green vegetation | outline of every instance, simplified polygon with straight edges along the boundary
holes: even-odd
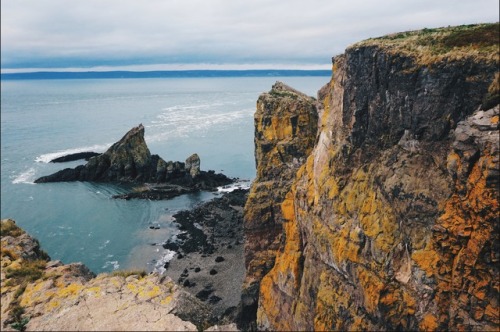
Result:
[[[36,260],[30,261],[26,260],[22,262],[20,268],[16,269],[8,268],[6,270],[6,277],[13,280],[15,284],[21,284],[34,281],[42,277],[44,273],[44,271],[46,264],[46,260]]]
[[[377,46],[385,48],[390,51],[401,52],[414,57],[418,63],[426,65],[431,64],[444,59],[450,59],[457,60],[471,58],[475,60],[498,63],[499,59],[500,31],[500,27],[499,23],[465,25],[453,27],[438,28],[432,29],[425,28],[421,30],[396,33],[376,38],[369,39],[352,45],[351,48],[363,46]]]
[[[7,219],[8,220],[3,220],[0,224],[0,237],[8,236],[17,237],[25,233],[22,229],[17,226],[13,220]]]
[[[500,103],[500,72],[497,72],[493,80],[488,89],[488,92],[483,101],[483,104],[482,108],[486,110]]]
[[[21,316],[24,314],[24,309],[20,304],[20,298],[24,292],[29,282],[32,282],[43,277],[46,264],[46,260],[40,259],[42,260],[22,260],[19,268],[8,268],[5,270],[7,281],[5,282],[5,286],[14,286],[18,285],[18,287],[14,293],[12,301],[9,306],[9,317],[6,321],[7,323],[11,323],[13,328],[17,330],[24,331],[29,319]]]
[[[26,330],[26,326],[29,321],[29,318],[25,317],[19,321],[12,324],[11,323],[12,328],[13,328],[19,331],[24,331]]]
[[[298,95],[295,93],[288,91],[283,91],[271,90],[270,93],[271,96],[276,97],[289,97],[295,100],[298,99]]]

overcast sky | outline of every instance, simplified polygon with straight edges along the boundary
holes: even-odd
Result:
[[[29,68],[118,69],[233,68],[330,68],[331,57],[342,52],[349,45],[360,40],[398,31],[484,22],[495,22],[499,20],[499,0],[493,0],[289,0],[283,1],[253,0],[19,0],[1,0],[1,68],[5,72]]]

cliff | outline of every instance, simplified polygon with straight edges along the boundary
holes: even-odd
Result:
[[[108,331],[112,330],[129,331],[193,331],[207,328],[214,320],[208,307],[194,296],[181,289],[170,278],[156,274],[147,275],[142,272],[118,272],[96,276],[80,263],[64,265],[58,261],[51,261],[47,254],[41,250],[38,241],[30,236],[17,226],[12,219],[1,220],[1,330],[15,330]],[[234,329],[234,324],[221,327],[211,327],[212,331],[219,329],[225,330]]]
[[[257,278],[265,273],[260,281],[256,328],[275,330],[499,330],[499,228],[498,187],[499,183],[498,24],[489,24],[417,31],[391,35],[355,44],[333,59],[332,81],[318,92],[321,103],[319,129],[313,149],[295,174],[289,189],[273,186],[266,187],[269,205],[281,208],[279,213],[273,212],[266,223],[277,226],[273,231],[280,240],[277,251],[268,247],[266,266],[273,266],[256,277],[250,265],[246,277]],[[256,143],[257,175],[267,171],[266,165]],[[245,212],[247,217],[262,210],[259,205],[252,205],[249,198]],[[257,230],[253,229],[247,238],[246,249],[253,249]],[[284,110],[270,104],[266,112],[271,118]],[[256,120],[256,140],[267,132]],[[254,194],[266,181],[258,177],[251,190]],[[255,252],[247,252],[249,258],[255,257]],[[279,96],[273,105],[281,105]]]
[[[257,170],[256,178],[250,192],[244,209],[245,249],[245,264],[247,271],[243,287],[240,324],[249,329],[251,324],[255,319],[260,281],[273,265],[280,240],[283,218],[281,211],[280,204],[289,190],[296,172],[303,163],[313,147],[317,130],[318,115],[315,100],[278,81],[268,93],[261,94],[257,102],[257,110],[254,117],[255,129],[255,155]]]

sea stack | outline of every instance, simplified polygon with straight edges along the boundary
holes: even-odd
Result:
[[[156,169],[160,159],[157,155],[152,156],[148,148],[144,139],[144,127],[141,123],[139,126],[133,128],[122,137],[119,141],[114,144],[103,154],[90,158],[87,164],[79,166],[73,169],[65,169],[48,176],[42,177],[36,180],[35,183],[70,181],[123,182],[147,182],[152,180],[156,180]]]
[[[79,166],[73,169],[67,168],[50,175],[36,179],[35,183],[74,181],[91,181],[100,182],[133,183],[141,184],[145,183],[173,185],[176,187],[166,186],[156,187],[146,192],[136,193],[124,195],[128,198],[149,198],[158,199],[169,198],[197,190],[213,190],[219,186],[226,185],[234,181],[222,174],[217,174],[212,171],[205,172],[200,170],[200,157],[196,153],[187,158],[186,162],[172,161],[167,162],[157,155],[151,154],[144,138],[145,127],[141,124],[133,128],[114,144],[104,153],[90,158],[87,164]]]

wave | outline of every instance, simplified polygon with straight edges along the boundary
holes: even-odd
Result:
[[[104,265],[103,264],[102,269],[108,269],[108,267],[112,266],[113,268],[113,270],[118,270],[120,266],[118,262],[118,261],[114,260],[116,261],[106,261]]]
[[[102,250],[107,247],[107,246],[110,242],[110,240],[106,240],[103,245],[102,245],[98,247],[100,251],[101,250]]]
[[[35,162],[48,163],[52,160],[56,158],[71,154],[83,152],[103,152],[109,148],[112,144],[104,144],[102,145],[96,145],[84,147],[74,148],[43,154],[35,158]]]
[[[243,180],[245,181],[239,181],[225,186],[217,187],[218,192],[231,192],[237,189],[250,189],[251,183],[251,181]]]
[[[163,274],[166,270],[164,266],[164,265],[172,259],[176,254],[176,252],[171,250],[166,249],[164,252],[166,253],[157,261],[153,270],[155,272],[159,272],[157,273]]]
[[[206,112],[206,110],[216,106],[216,104],[210,105],[186,106],[181,107],[177,106],[163,110],[166,112],[157,115],[156,120],[151,121],[151,124],[145,127],[152,129],[157,132],[147,136],[146,139],[151,142],[156,141],[162,141],[176,137],[188,137],[194,133],[198,135],[202,132],[206,132],[216,126],[224,125],[225,126],[234,124],[242,119],[253,118],[254,108],[247,108],[236,111],[222,112]]]
[[[14,178],[12,182],[14,184],[18,184],[22,183],[27,184],[34,184],[35,177],[36,171],[34,168],[30,168],[25,171],[21,173]]]

